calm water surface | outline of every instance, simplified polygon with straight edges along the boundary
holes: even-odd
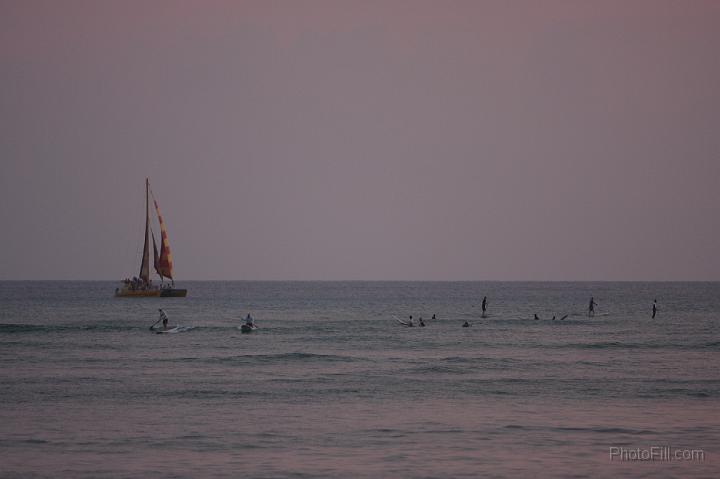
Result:
[[[720,446],[720,344],[720,283],[658,283],[186,282],[188,298],[113,298],[114,282],[0,282],[0,475],[6,477],[184,477],[407,478],[454,477],[717,477]],[[705,461],[635,462],[610,460],[609,447],[648,448],[655,446],[704,450]],[[195,328],[172,336],[151,334],[147,327],[157,319],[157,307],[165,308],[172,322]],[[251,311],[261,329],[249,336],[238,331],[239,318]],[[425,318],[427,328],[404,328],[393,319],[411,314]],[[599,304],[594,319],[584,313],[591,295]],[[490,317],[480,319],[480,301],[488,295]],[[659,316],[650,319],[652,299],[658,298]],[[567,314],[565,322],[548,320]]]

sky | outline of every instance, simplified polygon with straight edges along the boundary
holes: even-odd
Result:
[[[0,1],[0,279],[118,279],[138,274],[144,222],[144,180],[148,176],[168,228],[177,279],[300,280],[720,280],[720,186],[720,1],[542,1],[349,1]]]

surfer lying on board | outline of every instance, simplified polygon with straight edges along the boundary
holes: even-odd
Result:
[[[421,327],[425,327],[425,324],[422,318],[420,316],[419,321],[419,326]]]
[[[470,327],[470,323],[467,321],[466,320],[462,326],[463,327]]]

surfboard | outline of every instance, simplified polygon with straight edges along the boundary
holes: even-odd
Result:
[[[399,323],[404,326],[409,327],[413,327],[414,325],[414,324],[403,321],[404,320],[397,319],[398,323]]]
[[[239,328],[242,333],[249,333],[257,329],[257,326],[253,325],[244,324],[239,327]]]

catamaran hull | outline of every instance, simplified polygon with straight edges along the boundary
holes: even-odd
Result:
[[[115,297],[187,297],[187,289],[160,289],[140,290],[122,289],[118,288],[115,292]]]
[[[163,297],[186,297],[187,295],[187,289],[161,289],[160,292],[160,296]]]
[[[115,292],[115,297],[160,297],[161,295],[159,290],[129,290],[117,289]]]

